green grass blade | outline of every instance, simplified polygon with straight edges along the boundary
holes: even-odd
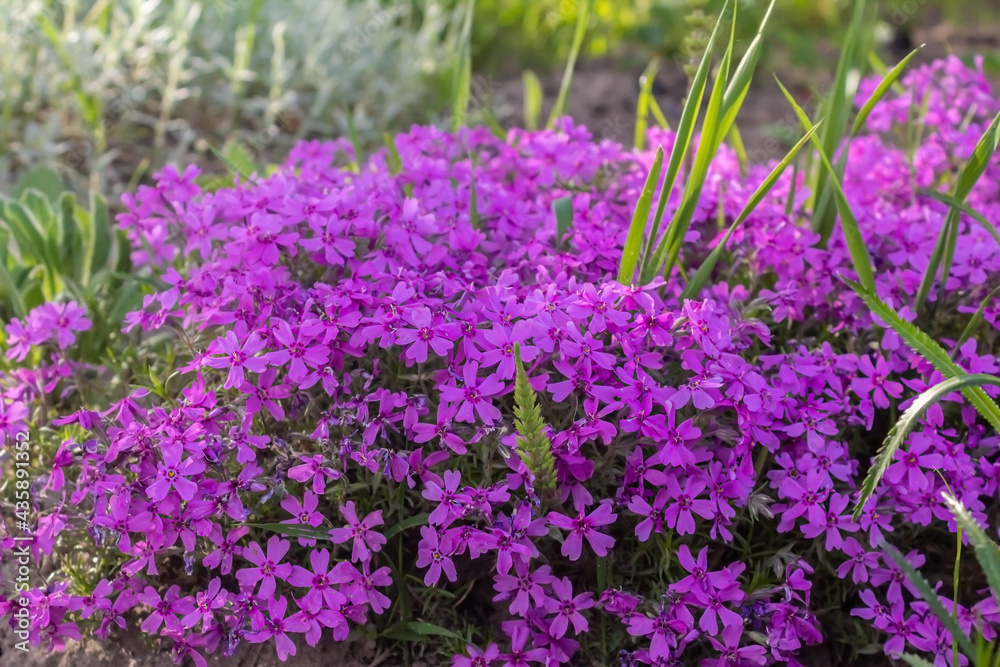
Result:
[[[18,288],[4,263],[0,263],[0,297],[9,304],[15,316],[23,319],[27,314],[28,309],[26,307],[22,296]]]
[[[452,132],[457,132],[467,121],[471,82],[471,42],[472,24],[475,5],[475,0],[469,0],[460,35],[459,53],[453,76],[452,87],[452,121],[451,128]]]
[[[480,226],[480,220],[478,206],[478,196],[474,171],[472,172],[470,180],[470,224],[474,230],[478,230]]]
[[[835,154],[843,139],[847,126],[848,117],[852,110],[848,80],[851,70],[858,65],[858,53],[866,39],[865,33],[870,24],[864,20],[867,14],[865,0],[857,0],[854,4],[854,12],[837,67],[832,93],[820,113],[828,120],[819,142],[828,157]],[[821,244],[825,246],[834,228],[836,210],[832,202],[834,198],[829,191],[829,178],[836,173],[820,169],[817,173],[813,193],[816,203],[812,223],[812,229],[821,235]]]
[[[629,287],[632,284],[644,240],[654,193],[659,180],[664,158],[664,152],[662,146],[658,146],[651,168],[633,214],[619,267],[618,282]]]
[[[960,628],[955,620],[945,608],[940,598],[928,582],[906,559],[899,551],[890,545],[886,545],[885,552],[897,565],[921,596],[944,627],[959,644],[968,655],[974,655],[975,648],[971,640]]]
[[[658,237],[661,223],[669,196],[673,189],[683,160],[688,151],[702,103],[711,64],[711,58],[720,29],[731,5],[730,0],[726,0],[726,4],[706,46],[702,60],[692,81],[691,88],[684,104],[662,187],[659,194],[659,198],[650,233],[645,242],[642,257],[644,266],[649,258],[649,252]],[[641,279],[641,284],[648,282]]]
[[[922,313],[931,288],[938,273],[938,267],[942,268],[940,283],[943,286],[947,284],[954,251],[954,240],[959,222],[958,210],[953,206],[942,229],[917,293],[914,303],[914,310],[918,315]],[[1000,143],[1000,114],[998,114],[981,137],[968,161],[963,167],[959,175],[952,198],[959,203],[963,203],[985,170]]]
[[[726,233],[707,258],[688,282],[681,296],[681,301],[696,298],[704,287],[714,268],[720,258],[731,235],[746,219],[767,195],[785,170],[805,143],[810,141],[822,121],[812,126],[759,186],[734,222],[730,226]]]
[[[898,334],[906,344],[922,356],[947,378],[961,377],[968,374],[964,370],[952,361],[947,351],[916,326],[902,319],[897,312],[886,304],[873,292],[856,283],[848,280],[847,282],[862,299],[873,313]],[[964,395],[975,408],[996,430],[1000,431],[1000,407],[979,387],[968,387],[962,390]]]
[[[660,243],[651,257],[647,257],[641,269],[640,284],[648,284],[660,271],[667,277],[673,269],[699,199],[710,164],[726,131],[719,126],[723,119],[724,88],[732,58],[735,40],[735,6],[729,41],[711,92],[693,165],[686,183],[681,205],[676,211]]]
[[[1000,550],[995,542],[991,540],[987,534],[959,500],[947,492],[942,492],[942,496],[949,509],[955,517],[958,524],[968,537],[974,548],[976,556],[986,576],[990,588],[995,595],[1000,594]]]
[[[729,131],[729,138],[733,148],[737,155],[738,162],[740,166],[741,177],[745,178],[748,172],[749,162],[747,152],[740,131],[734,122]]]
[[[777,0],[771,0],[758,27],[757,33],[744,54],[734,73],[733,79],[728,84],[722,104],[723,116],[722,127],[728,127],[734,125],[736,116],[749,89],[754,71],[759,60],[764,40],[764,32]]]
[[[670,130],[671,127],[663,112],[655,98],[656,97],[650,97],[650,103],[651,111],[659,127],[666,130]]]
[[[987,294],[980,304],[976,312],[970,320],[956,343],[952,355],[952,359],[956,355],[960,347],[971,338],[982,321],[985,309],[992,300],[1000,291],[1000,287],[997,287]]]
[[[922,47],[915,49],[902,60],[890,71],[885,76],[873,92],[871,96],[861,109],[855,119],[850,135],[852,138],[857,136],[863,128],[868,117],[875,106],[881,100],[896,81],[909,63],[916,55]]]
[[[553,201],[553,210],[556,221],[557,229],[557,246],[561,246],[564,237],[566,233],[571,227],[573,219],[573,200],[572,196],[564,196]]]
[[[900,657],[900,659],[911,667],[935,667],[934,664],[919,656],[907,653],[903,653]]]
[[[553,128],[556,119],[566,114],[571,84],[576,62],[582,47],[584,38],[589,20],[592,0],[583,0],[579,7],[572,44],[556,102],[547,121],[546,127]]]
[[[531,70],[525,70],[522,75],[524,91],[524,110],[525,128],[530,131],[537,130],[541,114],[541,110],[543,95],[542,87],[538,78]]]
[[[921,392],[892,427],[876,455],[875,459],[864,480],[854,512],[854,520],[859,520],[864,507],[874,494],[888,466],[893,462],[896,452],[904,443],[928,409],[946,396],[969,387],[978,387],[986,385],[1000,386],[1000,377],[982,374],[971,374],[949,378]]]
[[[647,66],[639,80],[640,86],[640,91],[637,104],[636,126],[634,136],[634,145],[637,150],[644,150],[648,120],[650,112],[650,101],[652,97],[652,86],[659,66],[658,59],[654,58]]]
[[[823,165],[828,173],[830,185],[833,189],[835,199],[845,237],[855,270],[862,285],[866,288],[875,292],[874,273],[868,251],[854,215],[847,200],[835,171],[822,145],[814,135],[813,141]],[[812,127],[808,117],[776,76],[776,81],[805,129]]]
[[[349,108],[346,113],[346,120],[349,137],[353,148],[354,156],[354,161],[355,171],[360,172],[361,166],[364,162],[365,158],[360,137],[357,131],[354,119],[354,114]]]
[[[952,196],[932,190],[926,189],[919,189],[919,193],[925,195],[949,205],[972,218],[976,221],[1000,244],[1000,233],[994,225],[980,213],[970,207],[966,204],[957,200]]]

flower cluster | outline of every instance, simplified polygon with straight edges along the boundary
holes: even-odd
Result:
[[[717,282],[693,301],[679,302],[684,277],[675,274],[642,288],[614,282],[626,230],[653,153],[628,151],[564,120],[553,130],[494,136],[485,130],[416,128],[394,139],[404,168],[394,174],[383,151],[356,170],[334,166],[352,158],[349,142],[302,142],[273,176],[208,194],[195,185],[196,170],[165,172],[130,198],[119,221],[134,241],[134,262],[156,272],[162,284],[126,322],[135,335],[168,334],[177,354],[171,383],[127,389],[101,407],[88,400],[85,368],[57,355],[50,363],[68,368],[46,385],[19,371],[3,376],[4,430],[24,428],[29,408],[63,430],[50,474],[40,477],[30,548],[39,564],[54,552],[104,559],[92,581],[56,579],[31,591],[31,641],[58,648],[85,629],[104,639],[137,611],[140,631],[172,641],[175,657],[205,664],[204,654],[234,655],[240,644],[274,640],[279,659],[382,616],[407,621],[432,608],[422,593],[460,588],[502,611],[454,661],[457,666],[571,664],[610,649],[593,638],[599,621],[620,625],[622,664],[675,665],[695,654],[707,665],[797,664],[800,648],[823,639],[814,603],[822,565],[853,589],[854,614],[888,636],[885,652],[897,656],[906,645],[945,657],[951,639],[882,551],[885,543],[951,517],[938,498],[945,484],[982,520],[995,501],[1000,481],[1000,440],[987,432],[959,395],[928,411],[857,523],[850,516],[862,474],[884,429],[885,415],[941,376],[876,321],[837,274],[852,275],[845,239],[836,234],[824,248],[800,216],[807,189],[786,176],[733,236]],[[912,97],[927,98],[926,138],[915,156],[874,134],[851,143],[844,186],[878,270],[878,293],[905,313],[944,221],[947,209],[920,188],[948,186],[957,160],[969,154],[994,100],[981,75],[950,61],[916,71],[872,121],[888,129]],[[723,150],[713,164],[681,263],[695,263],[768,172],[762,164],[743,176],[736,155]],[[974,309],[1000,277],[998,243],[963,215],[949,282],[932,292],[936,309]],[[512,429],[516,345],[546,420],[556,479],[554,491],[538,487]],[[22,361],[35,345],[66,348],[87,324],[77,304],[49,305],[8,326],[9,357]],[[988,217],[1000,218],[999,165],[993,163],[967,203]],[[974,372],[997,372],[998,358],[974,338],[954,350],[957,362]],[[992,597],[960,607],[960,621],[991,634],[1000,614]],[[555,198],[572,197],[573,225],[560,239],[550,212]],[[424,586],[404,610],[393,603],[415,567]],[[987,342],[998,339],[996,310],[987,315]],[[672,134],[652,129],[649,140],[670,147]],[[967,106],[958,115],[940,111],[958,100]]]

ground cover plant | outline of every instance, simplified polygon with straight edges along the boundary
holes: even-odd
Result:
[[[844,64],[835,93],[814,118],[801,111],[802,137],[784,161],[749,165],[727,144],[760,42],[738,63],[725,20],[713,34],[677,130],[648,129],[641,150],[599,140],[565,117],[538,131],[416,127],[366,156],[349,140],[302,142],[272,175],[234,164],[236,182],[202,188],[197,168],[167,169],[125,199],[119,221],[144,298],[104,349],[86,343],[98,324],[107,329],[110,296],[73,290],[77,273],[45,258],[46,237],[72,218],[81,234],[97,227],[45,198],[41,182],[21,192],[22,225],[2,228],[32,241],[35,218],[43,218],[33,267],[7,289],[54,290],[41,304],[28,301],[5,328],[0,425],[5,432],[2,539],[4,566],[28,559],[25,591],[7,566],[0,609],[29,644],[59,651],[70,640],[137,630],[170,646],[178,662],[232,655],[244,643],[271,643],[282,661],[321,641],[374,637],[399,655],[465,666],[544,664],[802,664],[807,646],[828,642],[846,656],[922,654],[931,665],[965,664],[958,635],[994,640],[1000,619],[988,546],[972,522],[996,526],[1000,444],[997,393],[1000,267],[997,99],[982,73],[953,59],[865,80],[852,96]],[[959,568],[957,526],[973,538],[986,578]],[[841,62],[860,56],[853,41]]]

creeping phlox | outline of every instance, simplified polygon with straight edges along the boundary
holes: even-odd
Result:
[[[31,554],[39,565],[58,552],[75,566],[30,589],[31,641],[59,651],[66,639],[132,628],[170,641],[177,659],[234,654],[242,643],[273,642],[282,661],[306,645],[421,617],[426,593],[460,590],[499,611],[470,626],[476,646],[440,633],[427,638],[452,647],[460,666],[605,663],[672,665],[700,658],[705,665],[793,664],[802,646],[821,641],[824,624],[856,616],[879,631],[891,656],[909,647],[945,657],[951,639],[881,548],[952,518],[938,496],[945,484],[983,522],[1000,492],[1000,444],[958,395],[928,411],[857,523],[850,518],[860,479],[893,411],[941,376],[885,329],[837,275],[853,276],[849,253],[838,231],[823,248],[802,214],[809,192],[788,173],[732,237],[716,283],[693,301],[678,302],[684,279],[677,273],[640,288],[614,283],[629,221],[653,154],[627,150],[563,119],[553,131],[511,131],[505,141],[482,129],[415,128],[394,138],[403,168],[394,175],[382,150],[355,169],[337,166],[354,158],[348,141],[303,141],[274,175],[206,194],[195,184],[197,169],[166,170],[125,200],[119,223],[133,241],[133,258],[165,285],[125,320],[130,336],[169,332],[179,365],[164,394],[126,387],[107,405],[88,400],[94,369],[71,355],[75,334],[91,323],[78,303],[48,304],[9,325],[0,419],[9,446],[26,425],[69,433],[33,493]],[[917,70],[870,117],[881,131],[922,112],[923,142],[912,152],[877,134],[851,142],[844,185],[876,268],[878,293],[905,315],[948,210],[919,188],[947,188],[997,105],[982,74],[952,59]],[[681,260],[695,267],[769,170],[758,164],[744,178],[735,155],[726,148],[715,157]],[[973,219],[962,216],[949,283],[930,293],[938,312],[973,311],[1000,275],[999,245]],[[518,452],[514,422],[515,345],[541,407],[554,464],[555,485],[543,489]],[[1000,220],[1000,165],[993,163],[966,202],[989,219]],[[959,606],[959,624],[994,636],[1000,613],[992,596]],[[998,357],[974,337],[954,351],[969,371],[996,373]],[[849,608],[816,615],[814,597],[850,585]],[[551,203],[572,196],[572,225],[558,240]],[[1000,310],[985,309],[985,342],[998,340]],[[673,145],[671,132],[650,129],[649,144]],[[907,560],[920,567],[926,556],[914,549]],[[10,598],[0,598],[0,614],[11,614]],[[408,588],[406,611],[395,601]],[[2,541],[6,561],[14,538]]]

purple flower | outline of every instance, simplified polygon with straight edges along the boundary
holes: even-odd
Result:
[[[253,356],[263,349],[266,345],[256,332],[251,332],[243,343],[240,343],[236,332],[228,330],[224,338],[217,340],[210,348],[210,353],[220,354],[223,356],[208,357],[204,358],[204,364],[210,367],[218,369],[228,368],[228,376],[223,386],[225,389],[241,386],[245,379],[244,370],[259,373],[263,372],[267,367],[268,361],[263,357]]]
[[[186,477],[202,473],[205,469],[205,463],[193,457],[181,460],[183,450],[179,447],[166,447],[161,450],[163,459],[157,466],[157,475],[155,480],[146,490],[148,497],[154,502],[159,502],[165,499],[171,489],[175,489],[178,495],[184,500],[192,500],[198,489],[198,485]]]
[[[340,512],[348,523],[347,527],[333,529],[328,532],[335,543],[343,543],[350,539],[353,540],[352,556],[351,560],[355,562],[369,562],[371,552],[378,552],[386,542],[386,538],[379,533],[374,532],[370,529],[383,523],[381,511],[376,511],[369,514],[363,520],[359,520],[353,500],[340,506]]]
[[[420,568],[428,568],[424,578],[425,585],[429,587],[434,586],[440,578],[442,571],[450,582],[457,581],[457,573],[451,557],[444,552],[440,536],[434,526],[422,526],[421,531],[421,540],[418,547],[418,557],[415,565]]]
[[[253,589],[259,581],[260,585],[257,593],[261,598],[270,599],[275,591],[277,579],[286,580],[292,572],[292,564],[280,562],[287,553],[290,547],[290,543],[273,534],[267,542],[267,550],[266,555],[257,542],[252,542],[243,551],[243,558],[253,564],[253,567],[244,568],[236,572],[236,577],[241,586]]]
[[[602,533],[595,531],[595,527],[607,525],[613,523],[618,516],[612,512],[610,503],[606,502],[601,504],[587,516],[582,510],[574,519],[556,512],[550,512],[547,518],[550,524],[558,528],[570,531],[570,535],[563,542],[561,553],[565,556],[574,561],[580,558],[583,540],[587,539],[596,555],[604,557],[614,545],[614,539]]]
[[[446,385],[440,387],[442,399],[459,405],[454,419],[466,422],[475,422],[477,414],[486,426],[491,426],[500,418],[501,413],[492,403],[492,397],[501,393],[505,386],[494,373],[483,379],[478,378],[479,364],[473,361],[467,361],[461,374],[464,380],[464,387],[460,389],[454,386]]]
[[[296,648],[294,643],[287,634],[290,630],[285,619],[287,607],[287,601],[285,597],[271,598],[268,594],[268,616],[263,628],[257,631],[246,633],[245,638],[251,643],[261,643],[274,637],[279,660],[284,661],[290,656],[296,655]]]
[[[888,396],[898,398],[902,396],[903,385],[899,382],[888,380],[891,370],[890,366],[881,355],[875,355],[875,363],[867,356],[860,357],[858,369],[867,377],[855,377],[851,382],[852,389],[860,396],[872,397],[873,403],[879,408],[888,408],[890,404]]]
[[[554,596],[545,601],[545,608],[548,613],[557,615],[552,621],[549,630],[553,637],[558,638],[563,637],[571,625],[575,634],[586,632],[589,628],[587,621],[580,612],[592,607],[596,604],[592,598],[592,594],[588,592],[573,596],[572,586],[568,578],[564,577],[552,582],[551,586]]]

